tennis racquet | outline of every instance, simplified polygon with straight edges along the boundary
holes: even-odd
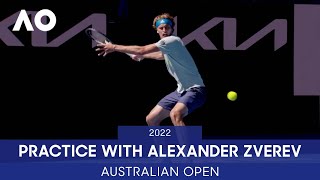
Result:
[[[93,28],[87,28],[85,31],[86,34],[93,40],[98,43],[111,43],[113,42],[109,39],[108,39],[106,35]],[[134,56],[133,54],[125,53],[126,54],[132,58]]]

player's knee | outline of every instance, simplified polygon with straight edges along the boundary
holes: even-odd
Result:
[[[173,110],[175,109],[171,110],[170,115],[171,121],[174,123],[180,121],[182,121],[182,112],[177,110]]]
[[[156,126],[157,125],[157,121],[155,117],[154,116],[149,114],[149,115],[146,116],[146,122],[148,125],[149,126]]]

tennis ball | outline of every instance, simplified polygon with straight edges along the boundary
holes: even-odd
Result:
[[[231,92],[228,92],[227,97],[230,101],[235,101],[237,98],[237,93],[233,91],[229,91]]]

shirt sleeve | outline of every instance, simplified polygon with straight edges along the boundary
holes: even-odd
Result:
[[[167,37],[166,37],[162,39],[161,39],[156,43],[155,44],[163,53],[168,54],[174,49],[177,44],[178,43],[179,43],[175,37],[171,36]]]

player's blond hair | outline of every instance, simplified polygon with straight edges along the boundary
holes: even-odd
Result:
[[[164,19],[165,18],[171,20],[172,24],[172,27],[171,28],[173,29],[175,25],[174,18],[168,13],[163,13],[159,15],[154,18],[152,27],[156,30],[157,30],[156,25],[156,21],[160,19]]]

